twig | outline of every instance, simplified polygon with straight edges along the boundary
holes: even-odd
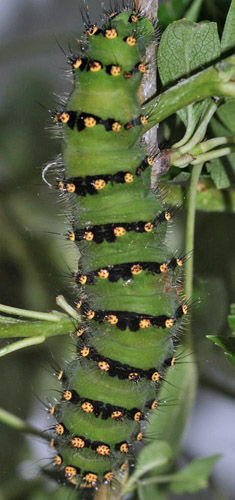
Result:
[[[17,430],[22,432],[40,437],[48,441],[50,441],[51,437],[47,435],[38,429],[35,428],[29,425],[24,421],[18,417],[5,410],[1,408],[0,409],[0,422],[4,423],[13,428]]]
[[[71,307],[66,300],[62,295],[60,295],[56,297],[56,304],[60,307],[71,317],[77,321],[80,321],[80,316],[76,311],[76,310]]]
[[[193,289],[193,271],[194,259],[193,254],[195,231],[196,202],[197,189],[199,177],[203,166],[201,163],[200,165],[193,167],[190,182],[188,197],[188,208],[186,228],[186,233],[185,254],[190,257],[186,260],[185,269],[186,276],[185,285],[185,291],[186,299],[190,301],[192,297]],[[190,349],[192,349],[192,345],[191,332],[190,325],[187,329],[187,334],[185,337],[185,342]]]
[[[61,318],[59,314],[53,313],[47,313],[36,311],[22,309],[0,304],[0,311],[7,314],[11,315],[15,315],[23,317],[27,317],[33,319],[43,320],[48,321],[59,322]]]
[[[37,345],[42,343],[46,340],[46,336],[39,336],[37,337],[31,337],[20,340],[3,347],[0,350],[0,357],[4,356],[11,353],[29,346]]]

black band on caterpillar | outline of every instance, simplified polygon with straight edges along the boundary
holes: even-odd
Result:
[[[137,63],[133,69],[125,72],[124,75],[124,76],[126,79],[130,79],[131,78],[133,74],[138,73],[138,72],[143,74],[146,73],[147,69],[147,66],[142,62],[138,63]]]
[[[73,232],[69,233],[68,239],[72,241],[77,241],[77,242],[85,240],[88,241],[92,241],[98,244],[103,243],[104,239],[109,243],[113,242],[118,238],[124,236],[128,232],[133,231],[137,233],[149,233],[153,231],[153,229],[157,228],[159,224],[171,219],[171,215],[169,211],[164,211],[152,221],[141,221],[129,223],[122,222],[118,223],[99,225],[92,226],[88,226],[82,229],[77,229]]]
[[[110,452],[110,447],[107,443],[100,441],[93,441],[83,436],[76,435],[71,438],[71,437],[67,440],[67,444],[71,446],[73,448],[77,450],[86,448],[90,448],[96,452],[98,454],[102,456],[108,456]]]
[[[169,262],[164,263],[152,262],[137,262],[118,264],[97,269],[85,275],[80,273],[75,276],[76,282],[81,285],[91,285],[96,283],[97,279],[107,279],[111,282],[116,282],[120,279],[127,281],[131,279],[145,271],[152,274],[165,274],[171,270],[175,270],[177,266],[181,267],[181,259],[172,258]]]
[[[80,487],[96,487],[100,482],[100,480],[95,472],[91,471],[84,471],[82,472],[80,468],[70,465],[66,466],[63,470],[64,472],[64,476],[70,485],[77,487],[79,486],[78,480],[82,479],[83,482],[80,483]],[[114,474],[111,470],[106,470],[103,474],[103,479],[104,483],[109,483],[114,479]],[[61,455],[57,455],[54,459],[54,465],[61,466],[63,462]],[[124,463],[121,469],[119,470],[124,470]],[[60,481],[62,480],[60,477]]]
[[[115,63],[107,65],[103,65],[101,61],[95,60],[90,60],[86,58],[78,57],[74,56],[68,58],[68,61],[71,66],[73,70],[77,70],[84,71],[85,68],[87,72],[88,71],[95,73],[101,71],[102,69],[109,75],[115,77],[122,75],[126,79],[131,78],[134,73],[146,73],[147,69],[146,65],[141,61],[136,64],[132,69],[123,73],[121,66],[120,66]]]
[[[81,483],[81,487],[90,485],[95,486],[98,482],[98,476],[95,472],[91,471],[83,471],[82,473],[81,469],[72,465],[67,465],[64,469],[64,474],[65,478],[69,481],[69,483],[75,485],[73,486],[78,486],[78,483],[76,482],[76,478],[80,476],[84,482],[85,483]]]
[[[85,33],[87,37],[93,36],[101,34],[103,34],[103,30],[100,29],[96,26],[98,25],[93,24],[89,24],[86,29]]]
[[[103,442],[99,441],[93,441],[84,437],[79,435],[71,437],[70,433],[65,427],[63,423],[55,425],[55,431],[57,435],[63,438],[63,442],[69,444],[72,448],[79,449],[90,448],[100,455],[105,456],[109,455],[110,449],[109,445]],[[57,463],[59,466],[63,461],[62,456],[60,456],[61,460],[59,464],[59,459],[57,459]]]
[[[72,447],[77,449],[90,448],[96,452],[98,454],[102,456],[108,456],[110,452],[110,447],[107,443],[100,441],[92,441],[83,437],[84,436],[74,436],[70,442]]]
[[[74,193],[80,196],[92,195],[96,194],[105,187],[108,182],[124,184],[124,183],[131,184],[134,180],[134,176],[131,172],[125,171],[119,171],[114,174],[102,174],[94,176],[78,177],[63,180],[57,182],[57,188],[61,191],[65,191],[69,193]],[[154,165],[154,160],[152,157],[148,157],[144,159],[136,170],[136,176],[139,176],[148,167]]]
[[[102,323],[106,321],[111,325],[115,326],[121,330],[125,330],[127,327],[131,331],[136,331],[140,329],[144,329],[148,328],[152,326],[159,327],[165,329],[170,328],[174,326],[175,322],[188,312],[188,308],[186,304],[180,305],[177,309],[173,318],[165,315],[154,316],[147,314],[143,315],[138,313],[126,311],[114,311],[94,310],[88,309],[88,304],[82,303],[81,309],[84,319],[93,320],[99,323]]]
[[[64,110],[62,113],[56,113],[53,118],[55,123],[59,123],[66,124],[69,128],[73,130],[76,125],[78,132],[80,132],[87,128],[92,128],[98,125],[103,125],[106,131],[120,132],[123,126],[117,121],[115,119],[109,118],[105,120],[93,114],[84,113],[84,112],[77,115],[77,112]]]
[[[73,56],[75,57],[69,57],[68,60],[69,64],[71,65],[74,70],[79,69],[80,71],[84,71],[85,67],[86,68],[88,60],[87,58],[83,58],[77,57]]]
[[[62,394],[62,399],[71,403],[77,406],[79,403],[79,408],[85,413],[93,413],[97,419],[101,415],[102,420],[106,420],[110,418],[117,421],[123,419],[124,417],[128,419],[137,421],[143,419],[144,416],[141,410],[137,408],[133,408],[129,410],[127,408],[107,403],[100,401],[89,399],[81,398],[76,391],[68,389]]]
[[[85,196],[88,194],[92,195],[96,194],[106,186],[108,182],[121,184],[126,183],[132,183],[134,179],[133,173],[120,171],[113,175],[105,175],[87,176],[84,178],[80,177],[67,179],[63,181],[58,181],[58,189],[61,191],[66,191],[70,193],[75,193],[80,196]]]
[[[66,382],[67,381],[67,377],[64,371],[62,370],[60,370],[55,373],[58,381],[62,382]]]
[[[71,440],[67,440],[67,445],[69,445],[73,448],[77,450],[81,450],[85,448],[89,448],[95,451],[99,455],[104,457],[109,455],[112,450],[110,446],[106,443],[102,441],[93,441],[82,436],[74,436]],[[122,453],[128,453],[129,449],[129,445],[126,441],[122,441],[113,445],[114,450],[119,451]],[[63,462],[63,457],[56,455],[56,465],[61,465]]]
[[[98,353],[98,351],[94,347],[84,346],[82,348],[78,348],[78,353],[80,354],[81,358],[85,358],[93,361],[97,363],[98,368],[102,371],[106,373],[111,377],[117,376],[121,381],[127,379],[131,382],[137,382],[141,379],[145,378],[151,380],[155,382],[159,382],[162,378],[159,372],[155,367],[145,370],[125,364],[115,360],[106,357]]]
[[[142,174],[149,166],[153,166],[155,161],[155,159],[151,156],[149,156],[145,158],[137,168],[136,171],[136,175],[138,176]]]
[[[107,132],[120,132],[122,129],[122,124],[117,120],[113,118],[109,118],[105,119],[105,120],[98,116],[93,114],[83,112],[78,115],[75,111],[64,110],[62,113],[56,113],[54,116],[54,122],[56,123],[60,122],[64,124],[67,124],[69,128],[74,129],[76,124],[78,132],[82,132],[85,128],[92,128],[98,125],[103,125]],[[134,119],[124,125],[124,129],[128,131],[135,126],[144,126],[148,124],[148,119],[145,115],[140,115]]]
[[[124,125],[125,130],[131,130],[133,127],[138,126],[143,126],[147,125],[148,121],[148,120],[147,116],[143,115],[140,115]]]

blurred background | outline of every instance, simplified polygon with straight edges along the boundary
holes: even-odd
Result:
[[[78,0],[20,0],[0,0],[0,55],[1,69],[0,92],[0,194],[0,302],[17,307],[47,311],[55,306],[55,296],[62,292],[68,299],[71,295],[69,272],[76,265],[77,256],[60,236],[66,229],[63,208],[58,202],[58,198],[42,183],[41,172],[43,166],[60,152],[61,145],[50,130],[51,120],[47,110],[58,107],[58,95],[66,95],[72,87],[66,72],[67,67],[66,59],[59,45],[68,53],[70,44],[76,53],[76,39],[82,31],[82,26]],[[234,372],[223,354],[204,337],[208,334],[229,334],[227,318],[230,303],[235,302],[235,244],[234,215],[230,213],[213,213],[197,212],[195,254],[195,283],[196,297],[200,297],[200,304],[194,308],[193,317],[194,346],[200,375],[198,395],[185,434],[181,460],[183,464],[190,459],[221,453],[222,457],[214,471],[210,491],[189,498],[231,500],[235,498],[235,438],[234,429],[235,407],[234,403],[235,391]],[[71,349],[69,339],[53,338],[42,346],[24,350],[1,359],[0,406],[42,429],[48,428],[51,424],[38,398],[49,399],[54,384],[51,365],[55,359],[62,362]],[[27,438],[0,423],[0,500],[47,498],[37,493],[40,467],[47,463],[48,449],[37,439]],[[203,1],[198,19],[217,20],[222,27],[230,1]],[[170,240],[173,247],[183,249],[185,214],[182,209]],[[90,0],[89,4],[92,20],[98,21],[101,14],[99,2]],[[34,479],[35,496],[27,496],[28,479]]]

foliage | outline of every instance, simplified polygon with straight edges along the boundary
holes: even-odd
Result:
[[[235,367],[235,304],[231,304],[231,313],[228,318],[228,322],[230,327],[233,331],[232,335],[228,336],[221,336],[207,335],[207,338],[214,342],[216,346],[220,347],[224,352],[226,356],[232,365]]]

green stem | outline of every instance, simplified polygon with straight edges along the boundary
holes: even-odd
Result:
[[[67,316],[63,316],[59,322],[43,321],[19,321],[16,323],[11,322],[7,323],[0,323],[0,338],[11,338],[24,337],[30,338],[41,337],[43,331],[43,336],[46,338],[53,336],[69,334],[75,330],[75,321]]]
[[[202,163],[204,163],[223,156],[226,156],[234,152],[235,152],[235,145],[234,147],[230,146],[232,147],[226,147],[205,153],[200,155],[195,159],[190,162],[191,165],[195,165],[196,166]]]
[[[142,108],[143,114],[149,117],[148,123],[144,128],[143,134],[144,133],[169,116],[175,113],[180,109],[190,104],[212,96],[230,96],[235,98],[235,54],[218,63],[180,82],[160,95],[147,102]]]
[[[179,154],[184,154],[191,151],[198,143],[202,141],[205,135],[207,127],[218,106],[217,102],[212,101],[208,106],[206,111],[203,116],[200,123],[193,136],[189,142],[179,149]]]
[[[61,295],[60,295],[56,297],[56,304],[60,307],[71,317],[77,321],[79,321],[81,320],[80,316],[68,303],[65,298]]]
[[[198,18],[203,0],[195,0],[189,4],[190,6],[186,12],[185,11],[184,17],[189,21],[196,22]]]
[[[14,315],[31,318],[31,319],[35,319],[49,321],[58,322],[61,320],[61,316],[57,313],[46,313],[35,311],[30,310],[26,310],[9,306],[1,304],[0,305],[0,311],[5,313],[8,314]],[[7,323],[7,319],[6,317],[6,321]]]
[[[185,252],[188,257],[186,261],[185,268],[186,275],[185,286],[185,291],[186,299],[189,300],[192,298],[193,288],[193,255],[192,253],[194,246],[195,216],[196,214],[196,205],[197,187],[199,178],[203,165],[203,163],[194,167],[192,171],[190,182],[188,198],[188,209],[186,227],[186,239]],[[189,337],[188,342],[191,347],[191,341]]]
[[[191,150],[191,154],[195,156],[196,155],[207,152],[223,144],[235,144],[235,136],[224,136],[220,137],[216,137],[203,142],[197,145]]]
[[[1,408],[0,409],[0,422],[4,423],[13,428],[17,430],[22,432],[40,437],[48,441],[50,441],[51,437],[47,435],[41,431],[29,425],[24,421],[18,417]]]
[[[29,346],[37,345],[42,343],[46,340],[46,336],[40,336],[36,337],[26,338],[19,341],[17,341],[1,348],[0,351],[0,357],[11,353]]]
[[[197,146],[188,153],[182,154],[177,150],[172,150],[170,157],[170,162],[171,166],[176,166],[180,168],[185,168],[189,165],[198,165],[202,163],[208,162],[217,158],[228,155],[235,152],[235,146],[229,146],[222,148],[218,149],[218,148],[207,152],[199,153],[195,154],[195,150],[199,152],[200,146],[203,151],[203,142],[202,144]],[[209,144],[204,148],[209,147],[208,148],[212,146],[212,144]],[[213,139],[205,142],[212,143]],[[218,138],[217,143],[218,146],[220,137]],[[216,139],[213,140],[216,142]]]
[[[181,140],[176,143],[172,146],[173,149],[182,147],[184,145],[189,141],[192,136],[192,135],[194,132],[196,125],[193,115],[193,104],[192,104],[188,106],[187,107],[187,127],[184,135]]]
[[[22,321],[22,320],[12,317],[8,316],[0,315],[0,324],[2,323],[4,324],[9,323],[7,324],[11,323],[14,324],[21,323]]]

